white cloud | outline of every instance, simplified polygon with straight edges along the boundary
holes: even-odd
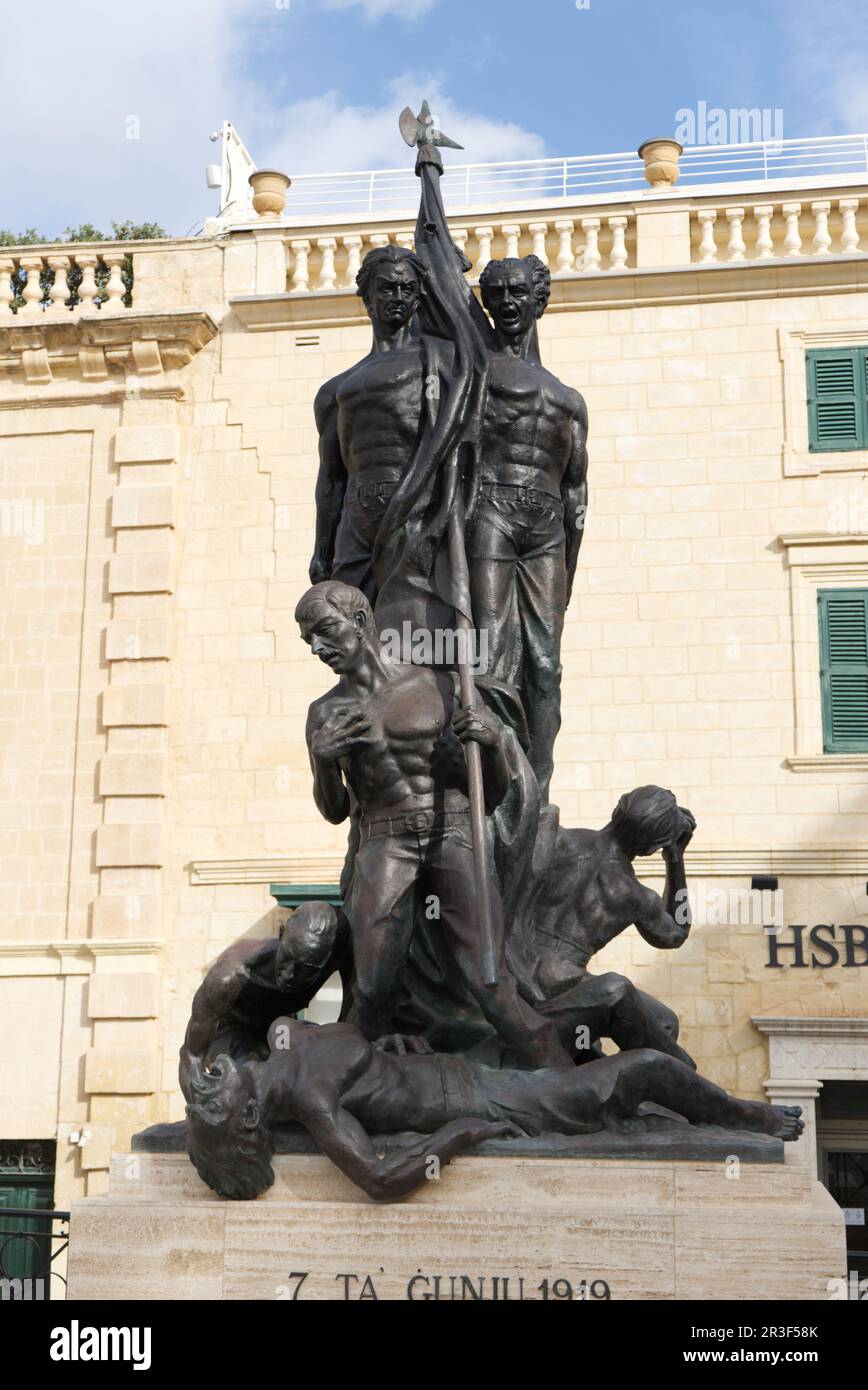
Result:
[[[363,11],[366,19],[373,22],[387,15],[392,15],[410,21],[415,20],[435,6],[436,0],[322,0],[324,8],[334,10],[345,10],[359,6]]]
[[[546,154],[543,138],[513,123],[497,120],[466,109],[449,97],[440,77],[407,73],[387,83],[385,100],[375,106],[346,105],[335,91],[285,107],[271,114],[272,135],[260,160],[292,173],[412,166],[412,159],[398,132],[398,114],[406,104],[417,110],[426,96],[440,128],[464,147],[463,151],[447,151],[447,160],[453,164],[536,158]]]
[[[90,220],[108,232],[110,219],[160,220],[174,231],[185,232],[193,221],[212,210],[213,196],[205,190],[203,166],[214,153],[206,138],[232,110],[237,84],[233,76],[234,49],[262,10],[262,0],[150,0],[145,4],[106,6],[103,0],[77,0],[72,28],[69,6],[59,0],[47,0],[40,8],[40,26],[44,35],[66,35],[70,42],[41,44],[38,59],[6,64],[3,81],[4,160],[0,225],[18,229],[32,225],[48,234],[61,232],[67,224]],[[138,132],[127,118],[138,120]]]
[[[105,7],[104,0],[77,0],[74,59],[68,46],[51,42],[40,48],[37,89],[32,62],[8,63],[4,72],[4,166],[0,191],[0,226],[17,231],[33,225],[49,236],[86,220],[109,233],[111,219],[158,220],[173,234],[183,234],[217,210],[215,195],[205,187],[204,167],[217,154],[207,137],[228,117],[260,166],[275,165],[289,173],[403,165],[409,156],[396,127],[399,109],[428,95],[445,131],[467,147],[453,162],[532,157],[543,151],[541,138],[514,125],[489,118],[451,102],[440,80],[408,74],[374,90],[371,106],[350,104],[331,91],[309,100],[280,102],[271,83],[256,85],[256,53],[265,41],[274,48],[286,23],[286,52],[291,52],[293,13],[262,0],[152,0],[146,5]],[[59,0],[45,0],[39,18],[46,35],[66,32],[69,8]],[[401,0],[403,8],[420,10],[420,0]],[[369,0],[369,5],[384,6],[388,0]]]

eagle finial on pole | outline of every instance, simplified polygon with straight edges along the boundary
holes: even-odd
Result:
[[[460,149],[464,148],[435,127],[428,101],[424,100],[417,116],[408,105],[399,116],[399,127],[403,138],[409,146],[417,148],[417,171],[420,162],[432,162],[442,169],[442,162],[436,148],[439,146]]]

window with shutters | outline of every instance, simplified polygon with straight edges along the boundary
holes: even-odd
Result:
[[[814,349],[806,351],[807,388],[809,423],[809,448],[812,453],[825,453],[868,448],[868,346]]]
[[[868,589],[818,590],[819,608],[824,751],[828,753],[868,752]]]

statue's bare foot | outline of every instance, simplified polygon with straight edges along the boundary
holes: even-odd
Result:
[[[804,1129],[801,1107],[770,1105],[758,1102],[740,1101],[739,1106],[742,1113],[742,1121],[745,1128],[772,1135],[785,1141],[793,1141],[799,1138]]]
[[[773,1132],[785,1141],[793,1141],[799,1138],[805,1128],[804,1122],[801,1118],[802,1110],[800,1106],[770,1106],[776,1117],[777,1127]]]

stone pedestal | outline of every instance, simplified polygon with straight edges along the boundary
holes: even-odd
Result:
[[[276,1156],[274,1186],[256,1202],[226,1202],[207,1190],[184,1154],[135,1153],[114,1158],[109,1195],[81,1200],[72,1207],[68,1297],[92,1300],[206,1299],[393,1300],[493,1301],[569,1297],[670,1300],[713,1299],[823,1300],[828,1281],[846,1272],[843,1215],[827,1191],[803,1169],[778,1164],[531,1157],[461,1157],[404,1203],[373,1204],[322,1155]]]

